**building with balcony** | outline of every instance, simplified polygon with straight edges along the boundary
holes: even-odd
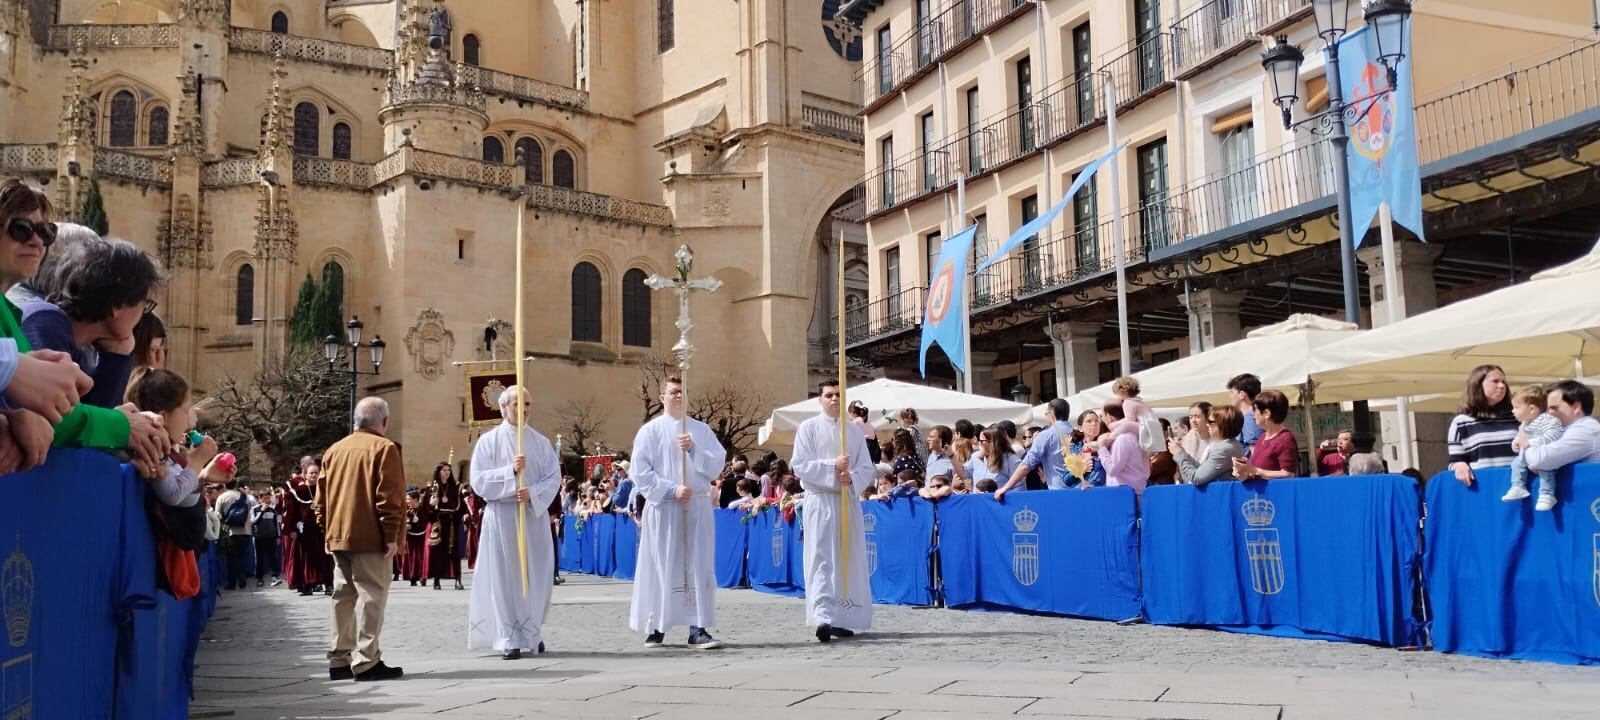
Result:
[[[1238,339],[1245,331],[1304,312],[1344,318],[1331,142],[1309,133],[1286,131],[1260,60],[1265,38],[1281,35],[1305,50],[1294,115],[1304,118],[1328,107],[1322,48],[1307,0],[851,0],[840,15],[861,28],[865,55],[860,75],[866,163],[863,179],[870,301],[847,318],[847,352],[889,375],[914,377],[927,275],[944,237],[976,223],[975,261],[1061,197],[1081,170],[1115,142],[1128,144],[1046,229],[1002,262],[971,278],[973,389],[994,396],[1025,383],[1034,402],[1074,393],[1121,374],[1114,274],[1119,249],[1127,270],[1129,347],[1135,371]],[[1464,0],[1414,3],[1410,53],[1424,196],[1426,245],[1398,228],[1399,293],[1409,314],[1503,285],[1584,252],[1600,230],[1600,189],[1594,172],[1600,147],[1600,86],[1594,4],[1580,0],[1517,4]],[[1386,296],[1375,228],[1358,251],[1363,314],[1374,323],[1370,298]],[[1415,436],[1426,470],[1442,466],[1442,418],[1417,415]],[[930,382],[954,385],[955,373],[937,349],[930,351]],[[1351,2],[1350,30],[1361,26],[1361,9]]]
[[[523,292],[530,309],[526,343],[539,385],[533,423],[553,437],[575,407],[601,420],[597,439],[626,448],[641,418],[641,366],[667,356],[677,337],[675,300],[649,292],[643,280],[670,267],[675,248],[686,242],[697,251],[696,273],[719,276],[725,288],[694,301],[697,386],[759,389],[775,404],[803,396],[826,355],[830,314],[812,299],[833,289],[832,244],[842,231],[863,249],[864,234],[835,215],[855,202],[862,157],[856,76],[861,42],[833,19],[837,3],[803,7],[772,1],[667,0],[560,2],[487,0],[0,0],[0,173],[47,187],[66,218],[75,217],[92,185],[102,194],[112,233],[158,253],[173,277],[158,300],[170,330],[171,364],[203,393],[224,376],[243,378],[284,353],[297,290],[311,277],[341,279],[344,317],[357,316],[392,349],[377,378],[362,378],[362,390],[389,398],[414,477],[421,477],[453,447],[468,457],[467,396],[458,362],[510,358],[514,292]],[[514,288],[515,197],[525,210],[529,283]],[[865,257],[856,249],[854,292],[865,305]],[[493,348],[483,343],[487,324],[499,330]]]

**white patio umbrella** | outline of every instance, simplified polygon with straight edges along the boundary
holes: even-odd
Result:
[[[1583,376],[1600,368],[1600,250],[1599,245],[1586,256],[1568,264],[1535,275],[1528,281],[1455,303],[1359,335],[1326,348],[1313,367],[1319,377],[1340,388],[1340,394],[1379,397],[1441,393],[1459,396],[1468,373],[1479,364],[1501,365],[1513,384]]]
[[[890,379],[879,379],[847,389],[846,400],[850,403],[862,402],[870,411],[869,417],[874,427],[880,430],[898,426],[898,414],[905,408],[915,408],[923,428],[939,425],[953,426],[957,420],[965,419],[977,424],[988,425],[1006,420],[1025,426],[1030,416],[1030,408],[1025,404],[995,398],[969,394]],[[758,445],[792,445],[795,432],[803,421],[820,413],[822,408],[815,397],[776,409],[758,432]]]
[[[1141,384],[1141,398],[1153,407],[1178,408],[1200,401],[1228,402],[1227,381],[1242,373],[1253,373],[1261,379],[1263,389],[1276,389],[1284,392],[1292,403],[1300,402],[1300,390],[1310,380],[1315,380],[1315,402],[1328,402],[1345,399],[1342,393],[1324,393],[1325,386],[1314,376],[1313,361],[1327,347],[1362,333],[1355,325],[1308,314],[1294,314],[1282,322],[1252,330],[1242,339],[1134,374]],[[1074,412],[1098,408],[1113,396],[1110,382],[1080,392],[1068,398]]]

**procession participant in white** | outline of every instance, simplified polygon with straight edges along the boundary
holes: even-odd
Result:
[[[875,473],[862,432],[846,422],[846,453],[839,453],[840,389],[837,381],[827,380],[819,385],[822,414],[805,420],[797,430],[791,466],[805,490],[803,501],[804,557],[806,572],[807,625],[815,628],[816,639],[825,643],[834,637],[848,637],[871,627],[872,595],[857,489],[873,482]],[[845,528],[845,537],[841,539],[841,522]]]
[[[560,487],[560,468],[552,443],[525,423],[522,428],[525,456],[516,454],[516,402],[521,402],[524,420],[532,403],[528,394],[514,385],[503,392],[498,402],[504,422],[478,439],[470,465],[470,485],[486,502],[475,574],[470,597],[468,635],[468,648],[501,650],[505,660],[520,659],[523,648],[542,653],[541,628],[549,609],[554,573],[554,552],[546,511]],[[527,591],[524,595],[522,571],[519,566],[517,513],[525,513],[523,529],[527,551]],[[519,489],[516,474],[525,470],[525,485]]]
[[[635,438],[630,462],[636,493],[645,497],[630,617],[631,630],[646,634],[645,647],[662,647],[666,631],[683,624],[689,627],[688,648],[706,650],[722,646],[705,630],[715,623],[715,538],[712,494],[715,480],[723,467],[726,451],[707,424],[685,416],[685,396],[681,379],[669,376],[661,384],[664,413],[642,427]],[[680,422],[686,425],[687,433],[680,433]]]

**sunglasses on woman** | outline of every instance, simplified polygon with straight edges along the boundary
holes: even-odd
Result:
[[[48,249],[56,239],[57,227],[55,223],[35,223],[25,218],[12,218],[6,226],[7,235],[18,243],[27,243],[33,236],[37,236]]]

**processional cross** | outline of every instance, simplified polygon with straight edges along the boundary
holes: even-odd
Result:
[[[655,274],[645,280],[645,284],[654,291],[671,290],[678,296],[679,313],[675,324],[679,332],[679,337],[672,350],[676,358],[683,393],[684,413],[679,419],[679,435],[688,434],[687,421],[688,408],[687,377],[695,348],[690,340],[689,333],[693,325],[690,317],[689,302],[691,291],[700,290],[713,293],[723,285],[722,281],[710,276],[694,279],[690,278],[694,254],[686,243],[674,254],[676,277],[670,278]],[[688,504],[684,503],[680,535],[683,546],[683,577],[676,594],[684,595],[686,604],[694,598],[689,583]],[[687,452],[680,450],[680,487],[686,487],[689,459]]]

